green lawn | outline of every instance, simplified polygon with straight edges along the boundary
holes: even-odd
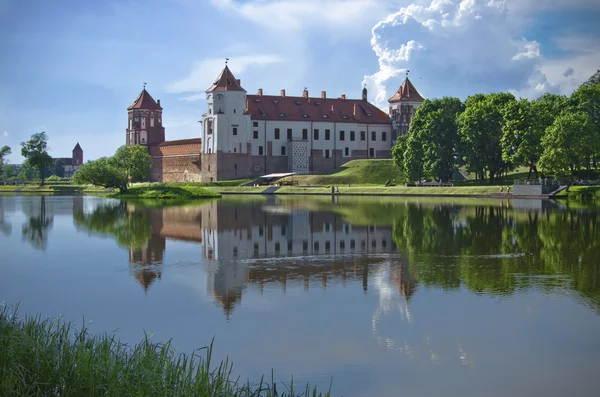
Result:
[[[568,191],[564,190],[558,193],[555,197],[558,198],[564,198],[587,199],[600,200],[600,186],[571,186]]]
[[[133,198],[146,199],[180,199],[185,200],[189,199],[212,198],[217,198],[222,196],[218,193],[210,190],[204,187],[190,184],[179,184],[176,186],[169,184],[152,184],[150,185],[134,186],[128,189],[127,193],[123,194],[116,192],[110,195],[117,198],[124,198],[129,199]]]
[[[404,175],[393,163],[392,159],[372,159],[368,160],[351,160],[329,174],[325,175],[310,175],[294,176],[283,179],[298,181],[299,185],[307,186],[330,185],[346,185],[350,184],[371,185],[383,185],[388,180],[396,179],[397,184],[404,180]]]

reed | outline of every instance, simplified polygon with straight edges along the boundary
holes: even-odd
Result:
[[[92,335],[86,327],[77,330],[72,324],[61,319],[46,318],[42,320],[41,315],[18,317],[18,306],[1,305],[0,310],[0,395],[8,397],[17,396],[61,397],[80,396],[144,396],[257,397],[330,396],[330,392],[320,393],[307,385],[298,391],[294,389],[293,379],[289,385],[282,385],[278,391],[272,375],[269,383],[262,377],[259,383],[241,382],[233,373],[233,364],[227,359],[216,364],[211,361],[213,343],[188,355],[176,352],[170,342],[154,344],[146,334],[143,340],[134,346],[123,344],[112,334]]]

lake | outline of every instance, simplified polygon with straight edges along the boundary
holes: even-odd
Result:
[[[591,396],[600,394],[600,218],[598,208],[539,200],[289,197],[237,196],[220,200],[163,206],[158,202],[116,200],[90,196],[0,196],[0,300],[8,304],[20,303],[20,313],[64,318],[95,332],[114,331],[123,342],[138,343],[147,331],[156,342],[171,339],[178,350],[188,352],[208,344],[215,337],[214,359],[231,358],[236,374],[255,380],[274,369],[276,381],[314,384],[327,391],[331,381],[334,396]]]

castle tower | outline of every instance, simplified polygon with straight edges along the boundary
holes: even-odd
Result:
[[[77,143],[72,152],[72,165],[73,167],[77,167],[83,164],[83,151],[79,143]]]
[[[241,81],[235,77],[227,65],[211,86],[206,91],[206,111],[202,119],[202,154],[213,154],[226,151],[241,153],[246,151],[246,147],[240,144],[247,141],[247,132],[250,128],[250,116],[246,112],[246,91],[241,85]]]
[[[132,105],[128,107],[128,127],[126,130],[126,146],[134,145],[157,146],[165,141],[165,130],[162,124],[162,108],[160,105],[160,99],[156,102],[146,90],[145,86]]]
[[[424,101],[423,97],[418,92],[407,76],[406,78],[395,94],[388,100],[389,104],[389,115],[392,122],[392,128],[393,142],[397,139],[398,136],[408,133],[410,121],[416,110]]]

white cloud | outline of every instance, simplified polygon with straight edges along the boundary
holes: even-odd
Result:
[[[8,131],[4,131],[3,134],[4,137],[8,137],[9,136],[9,132]]]
[[[203,92],[210,87],[210,86],[218,76],[224,67],[225,58],[211,58],[196,63],[187,77],[169,84],[166,88],[167,92],[175,93],[192,92]],[[272,64],[282,62],[281,58],[275,55],[268,54],[247,55],[233,58],[230,59],[229,66],[232,72],[237,78],[241,78],[246,70],[251,68],[262,67]],[[183,99],[190,101],[196,100],[196,94]]]
[[[192,102],[204,99],[206,95],[202,94],[194,94],[192,95],[180,98],[181,101]]]
[[[394,2],[390,0],[285,0],[261,0],[242,2],[238,2],[231,0],[212,0],[213,5],[225,11],[234,11],[244,18],[272,30],[280,31],[298,30],[312,26],[317,26],[328,29],[344,29],[349,33],[356,31],[358,26],[371,23],[387,13],[387,7]]]
[[[524,92],[535,97],[544,91],[559,89],[554,83],[548,81],[541,67],[543,59],[539,43],[522,38],[517,40],[507,21],[508,8],[504,0],[434,0],[427,6],[412,4],[389,16],[375,25],[372,30],[371,45],[379,61],[379,70],[363,80],[375,95],[376,104],[385,108],[389,97],[397,88],[400,82],[396,77],[407,69],[422,79],[411,78],[423,96],[442,96],[446,95],[463,97],[473,93],[511,90],[518,93]]]

